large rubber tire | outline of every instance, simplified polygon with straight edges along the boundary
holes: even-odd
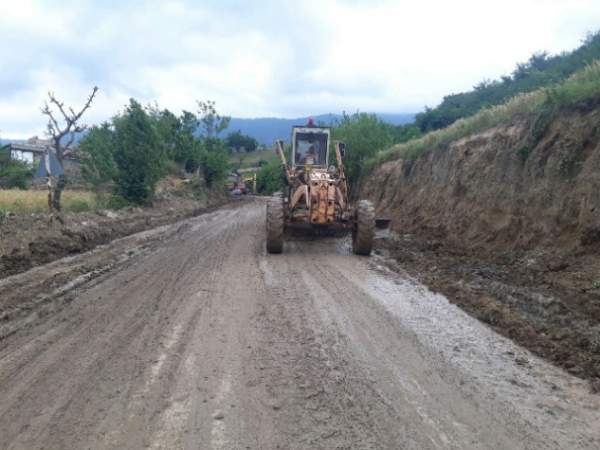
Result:
[[[275,195],[268,199],[266,217],[266,228],[267,236],[266,245],[268,253],[280,253],[283,251],[284,219],[284,211],[283,198],[279,195]]]
[[[368,200],[362,200],[358,202],[352,235],[352,248],[354,253],[360,255],[370,255],[373,247],[375,228],[375,214],[373,205]]]

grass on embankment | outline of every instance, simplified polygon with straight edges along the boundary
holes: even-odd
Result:
[[[414,160],[423,155],[469,135],[479,133],[499,125],[506,124],[516,117],[528,117],[537,122],[548,123],[554,112],[600,94],[600,61],[595,61],[563,82],[529,93],[518,95],[501,105],[483,109],[474,115],[457,121],[446,128],[430,132],[421,138],[396,145],[380,152],[366,163],[368,168],[388,161],[397,159]]]
[[[27,213],[42,213],[48,211],[47,195],[47,191],[43,190],[24,190],[14,189],[4,190],[0,189],[0,212]],[[65,190],[62,195],[62,206],[64,211],[69,212],[81,212],[93,209],[97,206],[95,197],[93,193],[84,191],[75,191]]]

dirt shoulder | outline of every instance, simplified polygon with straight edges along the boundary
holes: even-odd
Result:
[[[90,212],[65,214],[65,225],[56,222],[50,223],[46,214],[15,214],[4,217],[0,224],[0,279],[19,273],[66,256],[73,255],[87,251],[116,239],[183,219],[195,216],[210,209],[227,203],[231,199],[223,192],[208,192],[194,193],[189,189],[163,188],[153,207],[135,207],[116,210],[101,210]]]
[[[591,381],[593,389],[600,390],[600,289],[592,283],[594,275],[600,273],[600,259],[593,253],[560,254],[540,251],[497,253],[493,254],[456,247],[424,230],[418,235],[408,234],[404,235],[386,234],[378,239],[377,251],[395,260],[397,265],[474,316],[489,325],[502,335],[509,337],[536,354],[549,360],[573,374]]]

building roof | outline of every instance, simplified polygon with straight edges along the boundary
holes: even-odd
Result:
[[[15,151],[30,152],[36,154],[42,154],[49,150],[53,151],[52,141],[48,139],[41,139],[34,135],[25,142],[19,143],[11,143],[6,146],[10,149],[8,150]],[[78,144],[73,143],[73,145],[65,150],[63,146],[63,158],[75,160],[79,160]]]
[[[28,152],[44,154],[49,148],[49,146],[41,145],[37,144],[17,143],[12,143],[7,146],[12,150],[23,151]]]

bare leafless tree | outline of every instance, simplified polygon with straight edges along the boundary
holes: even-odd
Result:
[[[75,140],[76,134],[84,131],[88,127],[79,123],[79,122],[85,111],[89,109],[98,91],[98,87],[94,86],[83,107],[77,112],[71,107],[66,108],[63,102],[59,101],[52,92],[48,92],[48,99],[41,110],[44,115],[48,116],[47,133],[51,140],[53,149],[57,159],[62,165],[65,152],[71,147]],[[52,212],[60,212],[61,208],[61,195],[66,183],[66,179],[65,175],[60,175],[56,184],[49,183],[49,207]],[[66,137],[67,141],[63,142]]]

